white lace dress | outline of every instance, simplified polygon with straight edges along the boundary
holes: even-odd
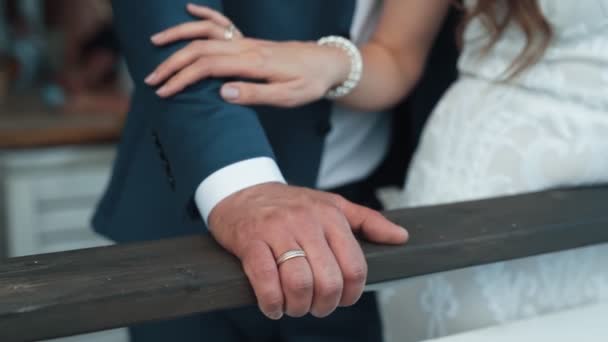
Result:
[[[473,22],[466,31],[464,49],[459,64],[461,76],[442,99],[425,127],[420,145],[408,174],[405,190],[387,202],[389,207],[419,206],[484,198],[581,184],[608,183],[608,0],[539,0],[543,12],[554,28],[555,36],[548,50],[540,62],[510,83],[500,82],[503,73],[524,46],[523,35],[517,27],[510,27],[504,36],[489,54],[482,56],[481,50],[487,41],[487,34],[480,22]],[[381,294],[388,340],[406,342],[441,336],[538,315],[608,299],[608,245],[597,246],[413,279]]]

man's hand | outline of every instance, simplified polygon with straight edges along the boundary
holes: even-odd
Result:
[[[262,312],[271,319],[280,319],[284,313],[292,317],[300,317],[310,313],[317,317],[326,317],[339,306],[350,306],[357,302],[363,291],[367,275],[367,264],[361,249],[353,233],[359,233],[370,241],[388,244],[402,244],[408,240],[407,231],[389,221],[376,211],[354,204],[337,195],[275,183],[266,183],[243,190],[226,198],[213,209],[209,217],[210,232],[222,246],[239,258],[252,285]],[[288,250],[305,250],[306,258],[293,258],[278,266],[275,260]]]

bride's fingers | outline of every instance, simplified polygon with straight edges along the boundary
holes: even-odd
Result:
[[[155,45],[160,46],[183,40],[196,39],[210,39],[223,40],[225,36],[226,27],[209,20],[205,20],[203,21],[199,21],[183,23],[160,32],[152,36],[151,40]]]
[[[158,66],[144,81],[149,85],[154,86],[160,84],[172,75],[191,64],[203,56],[224,55],[237,55],[241,53],[245,47],[240,44],[235,44],[230,42],[220,41],[194,41],[187,46],[176,52]]]
[[[219,25],[224,27],[228,27],[232,25],[232,21],[219,12],[211,8],[194,4],[187,4],[187,11],[194,16],[204,19],[207,19],[212,21]]]
[[[195,83],[210,77],[226,77],[237,76],[254,79],[258,79],[263,78],[260,69],[253,67],[250,62],[250,58],[243,54],[239,55],[232,55],[210,56],[202,57],[188,65],[182,68],[164,83],[162,87],[157,90],[157,95],[161,97],[169,97],[178,93],[187,87]]]
[[[231,21],[222,14],[210,8],[193,4],[190,4],[186,7],[191,14],[205,20],[193,22],[189,22],[174,26],[156,34],[151,37],[152,42],[157,45],[164,45],[178,41],[198,38],[217,39],[221,40],[225,39],[226,31],[233,25]],[[235,38],[243,38],[242,34],[237,28],[233,33]]]

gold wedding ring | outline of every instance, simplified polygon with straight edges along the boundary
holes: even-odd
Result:
[[[302,250],[291,250],[284,253],[278,258],[276,262],[278,266],[291,259],[301,257],[306,257],[306,253]]]
[[[230,41],[234,40],[235,37],[237,32],[237,29],[235,25],[230,25],[230,26],[226,28],[224,32],[224,36],[225,40]]]

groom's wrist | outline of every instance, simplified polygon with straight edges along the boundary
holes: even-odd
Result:
[[[207,225],[209,224],[209,216],[214,208],[223,200],[231,195],[243,190],[260,184],[269,183],[280,183],[287,184],[278,166],[274,160],[268,157],[259,157],[238,162],[227,166],[215,172],[202,181],[195,192],[195,202],[201,216]]]

